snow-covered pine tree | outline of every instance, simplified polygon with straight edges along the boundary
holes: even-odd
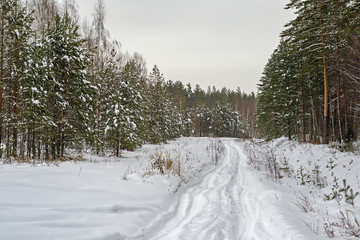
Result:
[[[25,65],[23,59],[26,58],[26,48],[29,42],[32,32],[30,27],[33,20],[31,16],[27,12],[25,8],[21,6],[21,2],[17,0],[12,0],[0,2],[1,39],[0,44],[1,49],[0,64],[0,135],[0,140],[1,150],[0,157],[2,156],[2,152],[6,149],[6,158],[17,157],[19,124],[20,90],[20,85],[25,69]]]
[[[282,42],[269,60],[264,70],[263,76],[260,80],[258,102],[258,123],[263,135],[269,138],[284,136],[288,136],[290,140],[299,127],[300,117],[300,97],[299,95],[301,82],[296,77],[299,69],[297,65],[300,61],[292,51],[291,46],[285,42]]]
[[[106,131],[105,129],[106,139],[109,143],[111,148],[115,150],[115,155],[119,157],[120,149],[132,150],[136,147],[142,144],[143,138],[142,140],[141,132],[144,127],[144,111],[145,109],[142,95],[140,90],[141,70],[135,60],[129,60],[119,71],[114,78],[110,87],[109,85],[109,91],[110,95],[106,103],[107,114],[106,115]]]
[[[152,143],[156,143],[165,142],[170,139],[181,136],[181,116],[177,108],[171,101],[168,93],[165,87],[165,82],[163,76],[155,64],[149,77],[148,90],[147,103],[148,101],[148,112],[149,118],[147,119],[148,125],[148,141]]]
[[[142,69],[134,59],[130,59],[120,73],[119,78],[121,81],[121,103],[124,108],[123,114],[122,129],[120,136],[121,149],[132,150],[143,143],[142,132],[146,126],[144,120],[146,117],[144,114],[146,109],[144,99],[141,92]]]
[[[52,125],[49,132],[50,134],[51,158],[63,157],[65,147],[70,143],[81,143],[86,139],[89,134],[89,125],[91,116],[93,113],[93,100],[95,92],[93,87],[90,82],[85,80],[86,72],[85,70],[89,61],[87,52],[82,47],[82,42],[78,30],[78,26],[73,23],[67,16],[61,17],[57,15],[55,26],[49,30],[44,40],[43,47],[45,48],[48,61],[47,65],[50,67],[49,71],[53,74],[47,89],[48,95],[47,108],[51,111],[50,116]]]
[[[48,53],[47,45],[44,40],[38,40],[31,43],[27,48],[27,58],[25,58],[26,72],[25,70],[24,78],[21,82],[21,89],[20,93],[21,101],[21,110],[20,114],[22,119],[20,125],[23,126],[20,144],[20,157],[28,159],[37,157],[33,154],[36,148],[36,144],[35,139],[37,135],[36,132],[40,132],[44,134],[38,135],[39,140],[38,145],[43,143],[45,150],[45,158],[48,159],[49,155],[49,135],[47,132],[53,124],[52,125],[51,111],[48,107],[48,100],[50,99],[49,92],[51,88],[51,82],[50,80],[54,78],[54,73],[52,70],[52,64],[49,58]],[[40,150],[38,154],[39,157]]]
[[[211,130],[210,120],[211,114],[211,110],[205,104],[201,103],[196,103],[195,107],[191,108],[192,116],[193,121],[195,125],[195,136],[203,137],[208,136]]]
[[[8,101],[12,109],[9,111],[11,122],[8,126],[9,130],[6,132],[12,132],[11,136],[7,136],[7,139],[11,139],[12,150],[9,152],[10,148],[9,143],[7,143],[8,147],[7,155],[17,159],[18,153],[18,140],[19,128],[23,128],[23,124],[19,123],[22,100],[21,97],[22,83],[26,67],[24,60],[28,57],[27,53],[28,53],[27,49],[31,39],[33,31],[31,29],[31,25],[34,19],[27,13],[26,8],[22,7],[18,4],[16,5],[12,14],[12,18],[10,18],[11,30],[9,45],[11,53],[11,57],[9,59],[9,71],[11,72],[8,81],[12,86],[8,86],[10,91],[10,97]]]
[[[178,109],[180,111],[181,117],[181,135],[186,136],[191,136],[194,132],[194,126],[188,106],[188,97],[187,95],[188,93],[185,87],[181,81],[171,82],[173,81],[167,81],[166,85],[167,91],[168,91],[172,101]]]

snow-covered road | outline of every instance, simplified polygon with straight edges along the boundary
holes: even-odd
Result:
[[[247,166],[247,159],[239,144],[233,140],[225,140],[225,155],[219,165],[204,172],[198,180],[193,182],[188,186],[183,187],[180,191],[178,199],[169,209],[166,213],[162,214],[158,218],[144,233],[143,239],[163,240],[174,239],[224,240],[229,239],[235,240],[240,239],[249,240],[292,239],[305,239],[289,226],[281,222],[281,216],[276,212],[276,208],[266,201],[266,196],[269,192],[261,184],[258,180],[258,175]]]

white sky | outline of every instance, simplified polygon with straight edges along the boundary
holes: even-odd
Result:
[[[205,91],[209,85],[219,89],[226,87],[234,90],[238,87],[248,93],[255,92],[264,67],[271,54],[279,42],[279,34],[283,29],[283,25],[287,23],[293,16],[291,12],[283,9],[289,0],[105,0],[106,14],[106,27],[110,32],[112,39],[116,39],[121,42],[123,50],[130,53],[139,52],[146,59],[149,72],[155,63],[167,80],[181,81],[185,84],[190,82],[193,87],[198,83]],[[86,16],[90,22],[96,0],[77,0],[82,18]]]

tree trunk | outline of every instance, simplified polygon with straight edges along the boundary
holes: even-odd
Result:
[[[322,4],[322,0],[320,0],[319,3],[320,18],[321,24],[321,37],[322,45],[323,57],[322,55],[323,61],[324,81],[324,137],[323,142],[324,144],[328,144],[329,140],[328,138],[329,134],[328,135],[329,115],[328,117],[329,112],[329,108],[328,103],[329,103],[328,82],[327,67],[327,63],[326,48],[324,31],[323,26],[323,21]]]
[[[48,129],[46,129],[45,138],[45,160],[50,160],[49,151],[49,136],[47,132],[48,132]]]
[[[55,143],[56,141],[56,157],[60,157],[61,155],[61,126],[59,125],[57,132],[57,134],[55,134],[56,138]]]
[[[120,139],[119,132],[117,129],[116,139],[115,143],[116,141],[116,156],[119,157],[120,149],[120,144],[119,137]]]
[[[51,149],[51,153],[50,160],[52,160],[56,159],[56,149],[55,140],[54,138],[56,137],[52,137]]]
[[[312,126],[313,138],[312,137],[313,143],[315,143],[317,138],[318,138],[318,129],[316,113],[315,104],[312,96],[311,98],[311,104],[312,120],[312,124],[313,122]]]
[[[200,137],[202,137],[202,121],[200,118],[199,127],[200,132],[199,133]]]
[[[345,125],[345,133],[346,135],[349,131],[349,115],[348,102],[346,94],[344,94],[344,101],[345,109],[344,107],[345,113],[344,115],[345,119],[344,118]],[[346,92],[345,90],[344,92]]]
[[[305,107],[305,101],[304,92],[304,88],[302,85],[301,89],[302,99],[302,141],[305,142],[306,142],[306,124]]]
[[[337,115],[336,117],[337,113],[337,109],[336,108],[337,104],[335,100],[333,107],[333,109],[331,109],[331,104],[329,105],[329,109],[331,116],[330,121],[331,119],[331,127],[332,133],[329,137],[329,140],[330,138],[332,142],[333,141],[336,139],[336,131],[335,126]]]
[[[65,134],[62,130],[61,137],[61,151],[60,155],[63,159],[64,156],[65,146]]]
[[[37,150],[37,158],[40,162],[41,156],[41,143],[40,136],[38,136],[37,147],[38,145]]]
[[[289,119],[288,121],[288,140],[292,140],[291,129],[291,124]]]
[[[11,142],[10,137],[10,126],[7,126],[6,131],[6,136],[7,134],[6,139],[7,139],[6,142],[6,158],[9,159],[10,159],[11,155],[11,147],[10,147],[11,145],[10,140]],[[9,110],[8,110],[9,112],[11,111]]]
[[[342,143],[343,143],[343,134],[342,130],[341,115],[342,114],[341,109],[341,80],[340,71],[338,74],[337,95],[337,111],[338,119],[339,135],[339,142]]]
[[[31,133],[31,129],[29,128],[27,132],[27,159],[30,160],[31,158],[31,143],[30,138],[31,134],[29,133]]]
[[[20,140],[20,144],[19,149],[20,147],[19,156],[20,158],[24,159],[25,157],[25,141],[24,136],[25,132],[24,131],[21,135]]]
[[[0,54],[0,157],[1,159],[3,152],[2,154],[3,149],[2,149],[3,123],[2,111],[3,105],[3,86],[4,66],[4,54],[5,54],[4,50],[5,46],[4,41],[4,36],[5,32],[4,27],[5,23],[4,22],[4,18],[2,15],[1,22],[1,32],[0,49],[1,47]]]
[[[32,132],[32,151],[33,159],[36,160],[36,132],[34,129]]]
[[[18,106],[19,102],[19,80],[16,76],[16,79],[14,85],[14,96],[15,100],[13,108],[14,119],[13,124],[14,124],[13,129],[13,142],[12,157],[17,158],[18,137],[18,126],[17,128],[18,122],[18,118],[19,110]]]

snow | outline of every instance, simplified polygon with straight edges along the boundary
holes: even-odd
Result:
[[[247,165],[247,157],[242,149],[242,144],[233,140],[224,140],[225,148],[225,154],[217,167],[208,166],[196,179],[179,190],[177,200],[173,202],[168,211],[160,215],[150,228],[144,231],[144,239],[236,239],[251,239],[255,240],[272,239],[316,239],[315,235],[307,230],[297,221],[290,221],[297,218],[297,213],[293,211],[291,206],[284,207],[274,196],[273,186],[268,184],[264,176]],[[292,214],[294,218],[284,218],[284,214],[280,214],[281,209],[288,215]]]
[[[36,105],[39,105],[40,103],[40,101],[36,99],[32,99],[32,103]]]
[[[359,190],[358,177],[360,158],[354,153],[344,153],[324,145],[299,144],[282,138],[269,143],[241,141],[232,139],[192,138],[181,138],[168,144],[156,145],[145,145],[134,152],[123,152],[121,158],[92,155],[90,152],[83,154],[85,161],[32,164],[0,164],[0,239],[15,240],[45,239],[94,240],[144,239],[148,240],[175,239],[243,239],[247,240],[280,239],[290,240],[315,239],[326,239],[323,227],[325,223],[331,224],[339,215],[339,209],[346,213],[350,211],[358,216],[360,200],[356,197],[353,206],[342,200],[324,201],[324,194],[331,190],[330,177],[346,178],[348,183],[355,191]],[[254,161],[254,156],[259,160],[266,160],[270,151],[282,164],[286,158],[290,170],[289,176],[274,180],[262,163]],[[319,165],[322,178],[326,179],[327,186],[320,188],[311,184],[300,185],[295,171],[301,166],[310,173],[315,163]],[[168,169],[164,168],[164,176],[153,165],[156,159],[172,160],[172,165]],[[307,196],[313,211],[305,212],[299,208],[303,196]],[[343,239],[347,237],[344,229],[335,228],[335,239]],[[336,159],[336,165],[330,170],[326,167],[329,157]],[[310,180],[314,181],[314,175],[310,175]]]
[[[0,239],[91,239],[108,235],[115,231],[126,232],[134,231],[134,222],[130,219],[135,215],[145,220],[149,218],[149,214],[158,208],[158,198],[167,193],[161,185],[165,183],[159,178],[156,183],[162,190],[136,182],[121,181],[121,177],[115,178],[117,171],[110,166],[81,166],[77,169],[72,165],[64,164],[59,168],[49,167],[51,168],[21,169],[16,169],[16,173],[12,171],[7,172],[20,180],[1,182],[1,189],[8,193],[0,198],[2,203],[0,216],[1,228]],[[128,189],[142,193],[142,197],[146,198],[147,203],[145,208],[140,198],[129,194]],[[129,224],[124,224],[125,219]],[[111,173],[112,177],[107,177]],[[122,186],[118,186],[120,181]]]
[[[39,90],[35,87],[31,87],[31,90],[34,92],[39,93]]]
[[[20,38],[20,34],[17,28],[16,30],[15,28],[14,33],[15,33],[17,38],[19,39]]]
[[[333,239],[358,239],[346,233],[347,229],[342,222],[342,213],[350,215],[349,219],[354,222],[355,218],[359,219],[360,213],[360,196],[354,198],[354,205],[347,203],[344,196],[328,201],[325,196],[330,194],[334,185],[333,180],[335,176],[338,180],[338,194],[345,195],[339,189],[343,187],[342,179],[346,179],[347,185],[354,190],[354,193],[360,191],[360,185],[358,175],[360,171],[360,159],[359,155],[360,149],[357,145],[354,152],[342,152],[328,145],[317,145],[305,143],[299,143],[295,141],[290,141],[285,138],[280,138],[268,143],[251,143],[246,146],[248,154],[253,159],[263,159],[262,163],[266,163],[266,159],[274,157],[280,169],[285,166],[284,161],[290,172],[286,173],[280,170],[282,178],[268,183],[276,192],[276,196],[277,202],[283,207],[279,207],[281,215],[289,222],[297,219],[297,226],[306,227],[305,231],[310,231],[316,233],[316,238],[311,239],[325,239],[330,234],[325,231],[326,225],[331,225],[328,229],[334,233]],[[255,161],[252,165],[259,170],[269,178],[273,178],[269,171]],[[302,180],[299,169],[303,169],[304,186]],[[292,210],[296,215],[292,214],[288,211],[284,211],[285,207]],[[360,226],[357,227],[358,234],[360,234]]]
[[[142,234],[142,228],[150,222],[166,205],[174,197],[173,193],[177,188],[181,179],[171,173],[161,176],[151,169],[150,162],[152,154],[157,154],[161,152],[168,152],[174,159],[180,154],[179,159],[182,163],[181,169],[184,173],[183,177],[184,181],[191,178],[203,164],[208,164],[212,161],[207,158],[206,146],[210,143],[209,139],[195,139],[178,140],[168,145],[146,145],[136,152],[124,152],[122,158],[108,157],[99,157],[88,154],[84,155],[86,161],[70,162],[62,162],[50,164],[0,164],[0,239],[13,240],[29,240],[66,239],[70,240],[91,239],[121,239]]]

